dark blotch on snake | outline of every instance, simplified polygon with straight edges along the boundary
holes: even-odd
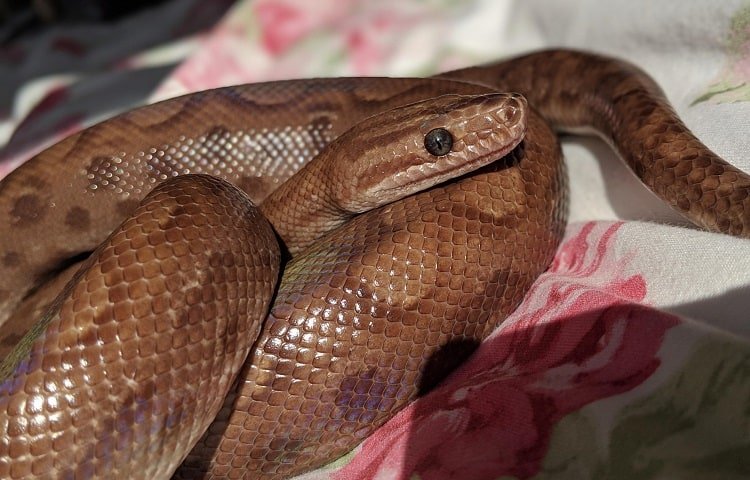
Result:
[[[90,214],[88,210],[78,206],[73,206],[67,213],[65,219],[65,224],[75,230],[84,231],[90,227],[91,220],[90,219]]]
[[[18,226],[23,227],[33,224],[41,220],[45,215],[47,207],[39,196],[32,194],[26,194],[17,198],[11,211],[11,214],[15,221],[12,223]]]
[[[21,262],[21,257],[17,252],[13,251],[8,251],[10,252],[6,252],[2,258],[2,262],[4,266],[11,268],[18,266]]]
[[[28,177],[23,180],[23,185],[30,188],[41,191],[50,187],[49,183],[45,181],[37,176]]]
[[[13,347],[20,342],[19,341],[24,337],[22,335],[14,333],[11,333],[1,340],[2,345],[6,345],[12,347]]]

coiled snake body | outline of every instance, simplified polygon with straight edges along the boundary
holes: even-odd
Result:
[[[546,269],[563,232],[566,211],[565,174],[557,141],[547,122],[559,129],[592,127],[609,140],[647,186],[700,227],[735,235],[750,236],[749,177],[710,152],[681,123],[651,78],[630,64],[582,52],[546,50],[496,64],[455,71],[433,79],[337,79],[292,81],[232,87],[193,94],[135,110],[76,134],[39,154],[0,183],[0,224],[9,225],[0,236],[0,313],[4,382],[0,390],[0,475],[4,478],[167,478],[244,478],[289,476],[319,466],[347,452],[419,394],[441,378],[517,306],[536,277]],[[418,159],[422,137],[447,123],[462,129],[446,162]],[[275,293],[280,254],[274,230],[293,256]],[[207,175],[179,176],[154,189],[161,181],[187,172],[222,177],[246,192]],[[319,151],[330,160],[318,161],[291,177]],[[520,92],[534,109],[526,109],[523,98],[492,92]],[[247,198],[260,205],[273,230]],[[363,119],[372,118],[330,143]]]

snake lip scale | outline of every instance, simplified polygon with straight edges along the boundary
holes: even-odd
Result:
[[[309,79],[250,84],[199,92],[130,111],[73,135],[35,156],[0,182],[0,249],[0,372],[0,478],[283,478],[316,468],[345,454],[448,372],[517,307],[536,278],[547,268],[563,235],[567,211],[566,173],[555,131],[591,129],[606,139],[651,190],[702,229],[750,237],[750,178],[706,148],[681,122],[654,81],[635,65],[583,51],[548,50],[422,79],[370,78]],[[444,354],[456,345],[469,346],[457,354]],[[284,249],[293,257],[281,267]]]

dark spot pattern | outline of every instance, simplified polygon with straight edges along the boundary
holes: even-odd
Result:
[[[43,219],[47,211],[47,206],[43,200],[37,195],[33,194],[25,194],[17,198],[11,211],[11,223],[16,226],[21,227],[32,225]]]
[[[78,206],[74,206],[66,213],[65,224],[71,228],[76,230],[83,231],[89,229],[91,223],[90,214],[88,210]]]
[[[9,347],[14,347],[22,339],[22,335],[14,333],[11,333],[4,337],[5,338],[0,339],[0,343],[4,346]]]
[[[43,179],[37,176],[28,176],[23,180],[22,185],[29,188],[40,191],[50,188],[50,184]]]
[[[21,262],[21,257],[18,252],[13,251],[9,251],[4,254],[2,258],[2,262],[5,267],[12,268],[17,267]]]

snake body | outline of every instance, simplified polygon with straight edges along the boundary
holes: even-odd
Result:
[[[444,74],[438,79],[329,79],[290,81],[232,87],[198,93],[137,109],[85,130],[40,153],[0,183],[0,224],[11,226],[0,235],[0,334],[5,354],[15,347],[0,394],[0,476],[109,476],[117,451],[141,444],[140,460],[115,471],[133,478],[169,476],[182,460],[175,478],[271,478],[292,475],[323,464],[347,452],[409,402],[440,379],[517,306],[536,277],[546,269],[561,238],[566,214],[565,174],[556,137],[549,125],[561,130],[593,127],[616,148],[647,186],[700,227],[750,237],[750,178],[705,148],[678,119],[656,84],[644,73],[628,63],[583,52],[545,51],[494,64]],[[248,323],[248,311],[271,303],[278,250],[267,248],[252,252],[244,246],[271,236],[269,225],[253,229],[243,224],[273,191],[340,135],[370,116],[447,94],[482,95],[500,91],[520,92],[536,110],[528,110],[524,142],[500,160],[454,180],[382,206],[354,201],[353,213],[370,208],[316,241],[321,234],[306,236],[283,271],[282,281],[264,325]],[[109,423],[80,414],[84,391],[88,401],[115,401],[122,414]],[[363,154],[391,141],[374,132],[341,143]],[[123,385],[72,367],[111,365],[130,380]],[[159,298],[145,309],[164,316],[139,324],[139,298]],[[246,194],[207,176],[178,177],[148,194],[160,182],[181,173],[211,174],[239,186]],[[184,434],[165,440],[162,427],[187,425]],[[168,401],[155,395],[177,388],[190,393]],[[35,324],[39,316],[57,326],[53,335]],[[243,268],[251,264],[265,272],[252,279]],[[284,240],[277,223],[295,216],[287,211],[271,222]],[[344,204],[356,193],[333,189]],[[153,256],[135,254],[145,243],[153,246]],[[99,331],[84,327],[106,317]],[[127,340],[148,339],[136,349]],[[34,358],[34,351],[51,351],[52,355]],[[306,189],[290,188],[290,199]],[[229,390],[224,400],[214,392]]]

